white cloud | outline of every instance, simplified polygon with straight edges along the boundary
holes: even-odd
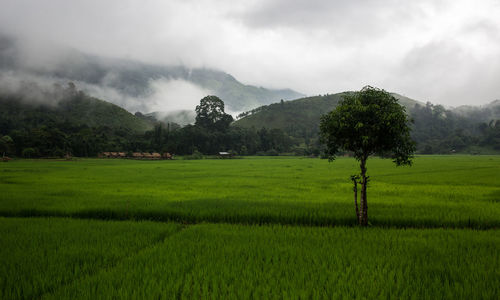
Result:
[[[189,67],[211,67],[226,71],[245,83],[277,88],[288,87],[311,95],[358,89],[367,84],[374,85],[413,97],[449,105],[484,103],[500,97],[499,85],[493,77],[500,73],[498,58],[500,51],[500,2],[496,0],[472,1],[439,0],[411,1],[384,0],[380,1],[261,0],[243,1],[215,0],[189,1],[173,0],[127,1],[3,0],[0,12],[0,28],[10,33],[33,40],[48,40],[100,55],[131,58],[153,63],[172,64],[183,64]],[[182,87],[169,87],[171,91],[183,91]]]

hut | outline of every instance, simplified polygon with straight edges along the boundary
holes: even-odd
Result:
[[[218,156],[220,157],[218,158],[232,158],[233,156],[233,154],[229,152],[219,152]]]

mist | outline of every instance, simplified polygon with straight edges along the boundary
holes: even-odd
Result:
[[[137,78],[124,79],[123,69],[130,72],[137,72],[134,68],[144,68],[144,65],[135,66],[133,61],[117,60],[87,55],[76,50],[52,43],[11,38],[0,34],[0,64],[0,91],[5,94],[18,95],[24,101],[36,103],[43,103],[51,105],[56,103],[62,98],[54,93],[54,85],[65,85],[70,82],[74,83],[77,89],[82,91],[89,95],[112,103],[122,107],[133,113],[138,111],[144,113],[159,112],[164,113],[185,110],[193,111],[201,98],[213,92],[185,80],[177,78],[158,76],[154,78],[142,78],[141,82],[137,85]],[[137,77],[145,75],[138,73]]]
[[[149,113],[156,112],[165,113],[184,110],[194,111],[196,106],[202,98],[211,93],[211,91],[203,89],[189,82],[183,80],[177,79],[160,78],[155,80],[150,80],[147,89],[147,94],[143,96],[134,97],[123,93],[118,89],[108,86],[104,86],[82,82],[76,82],[77,86],[83,91],[95,97],[102,99],[120,106],[131,112],[136,112]]]
[[[75,85],[77,90],[80,90],[89,95],[112,103],[124,108],[130,112],[137,112],[148,113],[157,112],[164,114],[171,112],[186,110],[193,111],[199,103],[200,99],[212,93],[208,90],[205,90],[189,82],[183,80],[162,78],[150,81],[148,85],[146,95],[135,97],[126,94],[118,89],[102,84],[91,84],[66,78],[52,78],[25,73],[15,72],[0,72],[0,89],[1,93],[10,95],[19,96],[19,99],[27,103],[54,105],[63,98],[63,95],[57,92],[54,87],[58,85],[65,86],[71,82]]]
[[[53,71],[69,61],[78,63],[78,58],[66,55],[49,44],[77,49],[83,53],[115,59],[122,59],[155,65],[182,66],[188,69],[203,68],[222,70],[234,76],[243,83],[270,88],[290,88],[309,95],[341,92],[347,90],[357,90],[366,85],[372,85],[416,99],[451,106],[484,104],[500,98],[500,90],[496,78],[500,78],[500,2],[493,0],[476,2],[451,0],[407,2],[388,0],[376,1],[313,1],[258,0],[239,2],[225,0],[219,1],[122,1],[77,1],[49,0],[45,1],[5,0],[0,11],[0,28],[23,42],[19,53],[29,53],[21,63],[29,69]],[[126,103],[129,110],[155,110],[179,103],[171,98],[187,100],[182,110],[192,106],[191,96],[181,97],[175,92],[184,91],[189,95],[198,95],[200,90],[175,81],[182,78],[155,78],[144,90],[152,90],[147,99],[151,106],[140,107],[141,91],[125,91],[115,86],[101,85],[102,91],[95,87],[85,87],[113,98],[114,103]],[[173,96],[167,95],[164,82],[174,79],[169,85]],[[88,84],[100,85],[101,83],[82,80]],[[114,74],[104,74],[112,78]]]

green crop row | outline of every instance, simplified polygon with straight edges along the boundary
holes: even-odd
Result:
[[[89,221],[61,219],[9,219],[0,219],[2,252],[1,289],[3,299],[37,298],[52,299],[269,299],[475,299],[497,299],[500,292],[500,235],[498,230],[477,231],[466,229],[395,229],[339,227],[327,228],[273,225],[263,226],[250,226],[223,224],[200,224],[181,227],[173,224],[143,222]]]
[[[78,220],[51,218],[44,219],[30,218],[21,219],[11,218],[0,218],[0,299],[31,299],[38,298],[78,279],[113,267],[126,258],[141,252],[163,241],[167,236],[180,230],[181,226],[174,224],[164,224],[148,222],[117,222],[86,220]]]
[[[350,225],[355,223],[352,187],[349,176],[359,171],[356,161],[350,158],[341,158],[331,163],[325,160],[290,158],[259,158],[231,160],[165,161],[98,160],[56,161],[30,160],[13,161],[0,166],[0,216],[62,216],[101,219],[136,219],[189,222],[215,222],[255,224]],[[388,160],[373,158],[368,161],[368,173],[371,179],[368,192],[369,216],[372,224],[391,227],[423,227],[494,228],[500,227],[500,156],[422,156],[416,158],[413,167],[396,167]]]

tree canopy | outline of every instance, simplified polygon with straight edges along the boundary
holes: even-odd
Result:
[[[334,159],[337,154],[342,151],[352,152],[357,160],[365,160],[371,155],[390,155],[398,166],[411,164],[412,155],[415,150],[415,145],[410,136],[410,121],[403,106],[399,104],[397,99],[386,91],[368,86],[358,92],[346,94],[335,109],[321,118],[320,127],[322,138],[327,147],[326,151],[330,158]]]
[[[410,165],[415,148],[415,144],[410,137],[410,122],[404,107],[400,105],[395,97],[383,90],[367,86],[360,91],[344,95],[336,109],[321,117],[320,128],[322,140],[326,145],[326,151],[332,161],[340,151],[352,152],[354,156],[360,163],[361,174],[351,176],[354,186],[354,195],[356,214],[359,224],[364,226],[368,225],[367,202],[366,192],[368,180],[366,162],[370,155],[378,154],[385,156],[390,155],[397,165]],[[361,184],[360,208],[358,208],[357,195],[357,184]]]
[[[207,96],[200,100],[200,104],[195,107],[196,114],[195,125],[208,129],[213,130],[223,131],[227,129],[232,121],[233,121],[233,117],[230,115],[225,113],[224,108],[224,103],[221,99],[216,96]]]

